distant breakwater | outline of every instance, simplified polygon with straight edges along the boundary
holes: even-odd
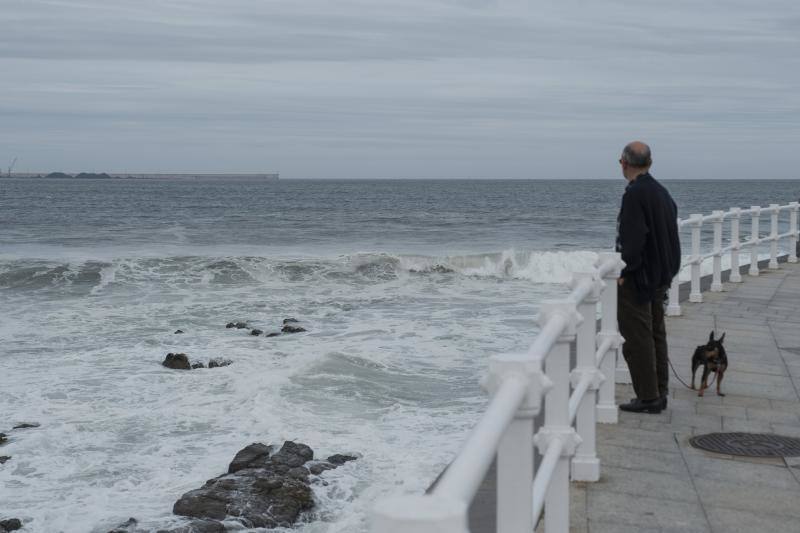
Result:
[[[259,173],[212,173],[190,172],[160,173],[105,172],[99,173],[90,172],[71,173],[59,172],[45,173],[22,173],[18,172],[0,176],[5,178],[56,179],[150,179],[154,180],[163,179],[242,179],[266,181],[275,181],[279,179],[279,173],[275,172]]]

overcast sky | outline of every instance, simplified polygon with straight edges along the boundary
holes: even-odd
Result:
[[[640,138],[653,146],[657,178],[800,178],[800,0],[556,0],[363,0],[0,0],[0,166],[18,155],[18,171],[280,171],[285,178],[428,177],[598,178],[619,176],[617,160],[625,141]]]

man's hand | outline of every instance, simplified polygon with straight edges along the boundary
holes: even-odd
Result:
[[[619,277],[617,281],[619,287],[623,286],[625,279],[623,277]]]

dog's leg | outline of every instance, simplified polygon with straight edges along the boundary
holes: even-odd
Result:
[[[700,366],[697,360],[696,356],[695,355],[692,359],[692,372],[691,389],[694,390],[696,389],[695,384],[695,378],[696,372],[699,366]]]
[[[708,382],[709,370],[707,366],[704,366],[699,393],[698,394],[699,397],[703,397],[705,389],[708,388]]]
[[[724,396],[726,395],[720,392],[721,382],[723,378],[725,372],[721,369],[723,368],[718,368],[717,373],[717,386],[716,391],[718,396]]]

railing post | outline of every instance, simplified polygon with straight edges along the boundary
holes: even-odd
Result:
[[[710,289],[713,292],[722,292],[721,272],[722,256],[722,239],[723,219],[724,211],[716,210],[711,214],[715,217],[713,221],[713,268],[712,283]]]
[[[490,368],[488,378],[484,383],[484,388],[493,396],[504,380],[512,376],[525,378],[528,388],[527,395],[516,412],[515,417],[502,437],[497,452],[497,499],[496,524],[498,533],[513,533],[530,532],[534,530],[532,507],[533,502],[534,456],[533,438],[534,434],[534,421],[541,409],[543,395],[553,384],[542,371],[541,360],[532,358],[526,354],[504,354],[493,356],[490,360]]]
[[[771,242],[770,247],[770,258],[768,266],[769,269],[778,269],[779,265],[777,260],[778,252],[778,236],[779,208],[779,204],[770,204],[769,208],[770,212],[771,225],[770,230],[770,238]]]
[[[740,239],[740,226],[741,208],[735,207],[730,209],[731,227],[730,243],[731,249],[730,256],[731,266],[729,282],[736,283],[742,282],[742,278],[740,273],[739,252],[741,246]]]
[[[617,312],[617,299],[618,295],[617,282],[623,264],[619,253],[613,252],[599,253],[598,265],[610,260],[618,260],[618,268],[606,274],[603,278],[606,286],[601,295],[601,331],[599,335],[612,338],[615,342],[613,352],[608,354],[601,365],[600,370],[607,379],[601,384],[597,408],[597,418],[599,423],[618,423],[618,409],[615,399],[615,381],[621,381],[616,373],[617,359],[622,360],[620,354],[621,338],[618,331]],[[631,377],[627,373],[628,383]],[[623,364],[626,370],[628,366]]]
[[[793,263],[798,263],[797,249],[799,233],[798,232],[798,212],[800,209],[800,202],[791,202],[790,216],[789,231],[793,234],[789,239],[790,248],[789,253],[788,262]]]
[[[379,501],[373,510],[370,533],[468,533],[467,507],[466,503],[442,495],[405,495],[385,498]]]
[[[583,319],[577,330],[576,343],[576,365],[570,376],[573,390],[583,378],[592,380],[578,407],[575,426],[581,441],[572,460],[572,479],[576,481],[598,481],[600,476],[600,462],[596,454],[596,414],[597,392],[605,377],[597,367],[596,358],[597,344],[597,304],[604,285],[597,277],[595,273],[574,273],[572,280],[572,288],[583,282],[588,281],[592,283],[592,290],[583,301],[578,304],[577,310]]]
[[[691,245],[692,252],[691,267],[691,288],[689,298],[689,302],[700,303],[704,300],[700,288],[700,272],[701,266],[700,243],[702,222],[703,214],[693,214],[690,218],[692,242]]]
[[[567,324],[545,361],[545,369],[547,376],[553,381],[553,387],[548,394],[545,406],[545,427],[537,433],[533,440],[543,456],[554,439],[559,439],[562,443],[561,453],[555,467],[545,498],[545,532],[550,533],[569,533],[569,490],[570,460],[581,440],[569,423],[570,371],[570,344],[576,339],[576,329],[580,321],[574,302],[567,300],[562,301],[549,301],[542,305],[540,313],[540,323],[545,324],[551,315],[562,314],[567,318]]]
[[[748,273],[751,276],[759,276],[758,259],[759,225],[761,207],[759,206],[751,206],[751,211],[752,215],[751,222],[751,234],[750,239],[751,243],[750,248],[750,265]]]

